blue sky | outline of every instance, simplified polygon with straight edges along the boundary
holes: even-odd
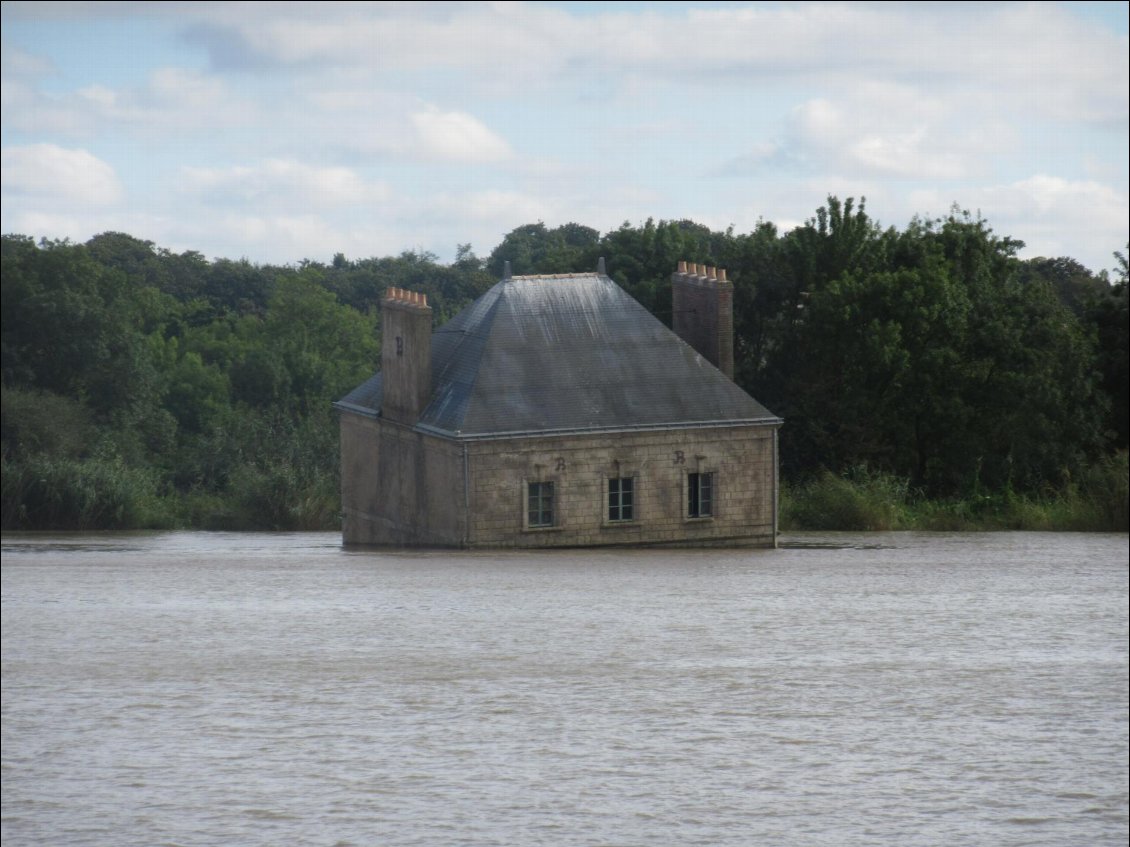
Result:
[[[913,216],[943,216],[954,204],[984,216],[998,233],[1027,242],[1022,256],[1071,256],[1094,270],[1109,269],[1130,236],[1127,3],[518,3],[3,3],[1,230],[39,237],[84,240],[101,231],[121,230],[174,250],[276,263],[376,256],[423,248],[449,261],[461,242],[485,256],[513,227],[540,220],[551,226],[574,221],[605,231],[628,221],[689,218],[716,228],[752,229],[763,218],[786,229],[809,218],[828,195],[866,197],[869,214],[885,226],[904,227]]]

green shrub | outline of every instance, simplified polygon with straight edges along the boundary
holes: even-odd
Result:
[[[290,464],[280,464],[268,468],[246,465],[237,469],[232,477],[224,510],[211,516],[216,528],[263,530],[311,530],[332,529],[340,526],[339,513],[340,509],[337,479],[333,474],[303,471]]]
[[[3,441],[5,458],[47,453],[60,457],[77,457],[87,452],[97,435],[90,413],[78,400],[44,391],[4,387],[0,391],[0,433]]]
[[[1123,532],[1130,530],[1130,455],[1125,449],[1092,466],[1085,474],[1080,486],[1082,495],[1091,505],[1096,520],[1092,530]]]
[[[907,482],[889,475],[869,472],[865,469],[856,469],[844,477],[826,471],[816,479],[795,489],[785,486],[781,502],[781,523],[783,529],[810,530],[868,531],[899,529],[905,523],[908,495]]]
[[[1127,532],[1130,495],[1130,477],[1126,452],[1122,451],[1099,462],[1086,470],[1078,482],[1069,481],[1060,489],[1028,494],[1008,490],[994,494],[979,494],[956,500],[917,502],[901,515],[903,527],[933,531],[962,531],[987,530],[1118,532]]]
[[[157,477],[153,472],[129,467],[117,459],[80,459],[33,456],[23,461],[3,462],[2,501],[2,520],[4,529],[73,530],[157,528],[172,526],[174,522],[171,502],[159,494]]]

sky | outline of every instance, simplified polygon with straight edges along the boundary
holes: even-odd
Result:
[[[463,243],[485,257],[511,229],[529,223],[581,223],[604,232],[626,223],[683,218],[743,233],[768,220],[784,231],[811,218],[828,196],[865,198],[868,215],[885,227],[946,215],[955,206],[982,216],[997,234],[1026,242],[1021,257],[1070,256],[1094,271],[1112,268],[1130,238],[1127,2],[1111,3],[241,3],[2,2],[1,231],[81,242],[102,231],[122,231],[177,252],[281,264],[428,251],[449,262]]]

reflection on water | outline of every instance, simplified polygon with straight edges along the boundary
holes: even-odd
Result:
[[[1127,838],[1127,539],[1126,535],[994,534],[799,535],[775,551],[344,552],[335,534],[133,533],[77,536],[15,535],[3,539],[3,841],[5,845],[238,844],[485,844],[1125,845]]]

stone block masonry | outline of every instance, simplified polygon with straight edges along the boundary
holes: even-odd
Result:
[[[667,544],[693,546],[775,545],[776,502],[775,427],[739,425],[691,429],[484,440],[462,442],[429,435],[387,421],[342,415],[343,535],[346,544],[453,547],[554,547]],[[529,483],[553,483],[553,518],[551,526],[528,526]],[[690,517],[688,482],[690,474],[712,474],[712,502],[709,516]],[[609,520],[609,479],[632,479],[632,513],[629,520]]]
[[[774,545],[777,484],[775,461],[775,427],[741,425],[680,430],[629,432],[483,441],[469,444],[469,479],[468,546],[509,547],[603,546],[619,544]],[[528,527],[526,519],[526,498],[530,482],[553,482],[555,518],[551,527]],[[608,480],[625,478],[633,480],[633,512],[631,520],[609,520]],[[712,474],[712,515],[691,518],[688,508],[690,474]]]

